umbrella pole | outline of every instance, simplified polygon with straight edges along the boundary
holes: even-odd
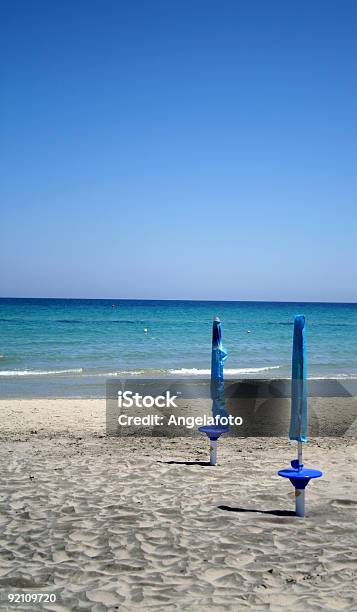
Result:
[[[296,488],[295,491],[295,512],[296,516],[300,517],[304,517],[305,515],[305,489],[300,489]]]
[[[303,517],[305,516],[305,488],[301,489],[295,487],[295,510],[296,516]],[[302,470],[303,466],[302,457],[302,442],[298,440],[298,470]]]
[[[218,440],[216,439],[210,439],[210,464],[211,466],[215,466],[217,463],[217,452]]]
[[[299,469],[301,469],[303,465],[302,458],[302,443],[300,440],[298,443],[298,455]]]

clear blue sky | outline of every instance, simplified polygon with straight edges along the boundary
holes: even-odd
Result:
[[[0,0],[1,103],[1,173],[1,296],[304,300],[356,301],[357,187],[356,160],[357,136],[357,5],[355,1],[125,0]]]

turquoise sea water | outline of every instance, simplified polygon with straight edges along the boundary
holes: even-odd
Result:
[[[135,373],[145,376],[158,376],[209,375],[212,318],[217,315],[221,318],[224,344],[230,354],[226,363],[226,375],[245,378],[290,377],[293,316],[301,312],[307,317],[308,373],[309,377],[357,377],[357,304],[244,302],[156,301],[124,300],[8,299],[3,297],[0,302],[0,396],[48,395],[61,396],[72,395],[97,396],[104,395],[105,379],[110,375],[128,375]]]

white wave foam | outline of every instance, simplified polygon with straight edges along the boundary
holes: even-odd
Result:
[[[34,376],[53,375],[57,375],[71,373],[82,373],[84,369],[80,368],[75,369],[57,370],[48,371],[37,370],[16,370],[0,371],[0,376]]]
[[[278,369],[281,367],[278,365],[276,366],[265,367],[257,368],[246,368],[228,369],[224,369],[224,374],[229,376],[229,375],[252,374],[272,370]],[[173,369],[169,370],[170,374],[177,375],[188,375],[197,376],[201,375],[210,376],[211,372],[209,369],[187,368],[183,368],[179,369]]]
[[[145,374],[145,370],[133,371],[135,370],[120,370],[122,371],[117,371],[111,372],[92,374],[88,373],[88,376],[98,376],[102,377],[117,376],[129,375],[133,376],[143,374]]]

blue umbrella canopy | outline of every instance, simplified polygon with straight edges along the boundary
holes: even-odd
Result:
[[[227,353],[223,347],[222,342],[222,335],[220,318],[216,317],[213,322],[212,346],[211,365],[211,382],[212,414],[214,418],[218,417],[217,421],[223,417],[228,419],[229,415],[225,407],[224,388],[224,363],[227,357]],[[227,428],[227,424],[223,427]]]
[[[295,440],[299,442],[308,442],[308,414],[307,391],[306,366],[306,348],[305,325],[305,315],[296,315],[294,321],[293,351],[292,356],[292,373],[291,396],[291,415],[289,437],[291,440]]]

